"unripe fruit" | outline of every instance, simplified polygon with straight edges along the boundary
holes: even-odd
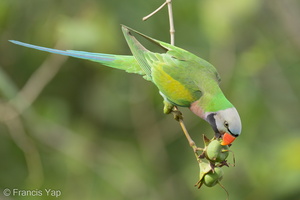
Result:
[[[212,140],[208,145],[206,149],[206,158],[211,161],[214,162],[221,162],[225,161],[229,154],[229,148],[226,144],[226,146],[221,145],[220,141],[216,140]]]
[[[216,167],[215,169],[214,167],[214,171],[211,171],[204,176],[204,181],[203,179],[204,184],[208,187],[212,187],[218,183],[218,182],[222,180],[223,176],[223,171],[220,167]]]

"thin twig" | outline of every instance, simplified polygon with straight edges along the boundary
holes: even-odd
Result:
[[[170,26],[170,35],[171,45],[175,45],[175,31],[174,22],[172,8],[172,0],[167,0],[166,2],[168,5],[169,22]]]
[[[184,123],[182,115],[180,117],[176,117],[176,118],[180,125],[184,133],[184,136],[185,134],[187,141],[188,139],[189,144],[193,150],[194,153],[197,161],[199,164],[201,161],[199,157],[199,154],[197,152],[199,149],[196,145],[194,141],[192,139],[188,132]],[[179,111],[177,107],[175,106],[174,105],[173,112],[174,116],[178,114]]]
[[[164,6],[168,5],[169,25],[170,23],[170,43],[171,45],[175,45],[175,33],[174,22],[172,8],[172,0],[166,0],[161,6],[154,11],[148,15],[144,17],[143,16],[143,21],[146,21],[147,20],[162,9]]]
[[[146,21],[147,20],[162,9],[167,3],[167,1],[165,2],[158,8],[154,11],[148,15],[144,17],[143,16],[143,21]]]
[[[148,19],[161,10],[164,6],[168,5],[168,10],[170,29],[170,43],[171,45],[175,45],[175,32],[173,15],[172,8],[172,0],[166,0],[161,6],[151,13],[143,18],[144,21]],[[199,149],[196,145],[195,143],[190,136],[183,121],[183,118],[181,114],[177,114],[179,113],[178,107],[174,106],[173,111],[174,116],[177,121],[178,121],[186,137],[195,154],[196,158],[198,162],[202,162],[201,161],[197,152]]]

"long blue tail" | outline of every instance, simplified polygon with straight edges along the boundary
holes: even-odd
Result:
[[[136,73],[141,75],[145,75],[144,71],[142,70],[136,60],[133,56],[115,55],[111,54],[93,53],[81,51],[69,50],[63,51],[65,50],[60,50],[43,47],[25,43],[18,41],[12,40],[8,40],[11,42],[15,44],[30,48],[36,49],[42,51],[73,57],[77,58],[90,60],[96,62],[98,62],[102,64],[110,67],[119,69],[124,70],[129,73]]]

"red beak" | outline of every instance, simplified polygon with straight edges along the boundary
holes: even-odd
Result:
[[[222,137],[223,141],[222,140],[221,145],[225,145],[223,146],[228,145],[230,144],[237,138],[228,133],[224,133]]]

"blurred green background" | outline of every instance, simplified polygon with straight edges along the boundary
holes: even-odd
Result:
[[[141,19],[162,4],[162,0],[143,1],[138,0],[0,0],[0,149],[0,199],[101,199],[126,200],[141,199],[145,200],[226,199],[226,193],[219,187],[197,189],[193,186],[198,180],[198,165],[178,123],[171,116],[162,114],[162,99],[154,85],[140,77],[87,61],[50,54],[18,46],[7,41],[12,39],[48,47],[120,54],[131,54],[120,30],[120,24],[124,24],[162,41],[169,41],[169,28],[166,8],[144,23]],[[299,200],[300,196],[300,42],[300,1],[294,0],[172,0],[176,33],[176,45],[190,51],[214,64],[222,77],[221,86],[226,95],[237,108],[242,118],[243,132],[231,148],[235,153],[236,167],[226,168],[222,183],[230,193],[230,199]],[[207,123],[198,118],[187,109],[181,109],[184,115],[187,128],[198,146],[202,146],[202,133],[212,138],[213,132]],[[38,197],[13,195],[7,197],[2,194],[5,188],[23,190],[43,190],[43,195]],[[45,189],[60,190],[62,195],[58,198],[45,195]]]

